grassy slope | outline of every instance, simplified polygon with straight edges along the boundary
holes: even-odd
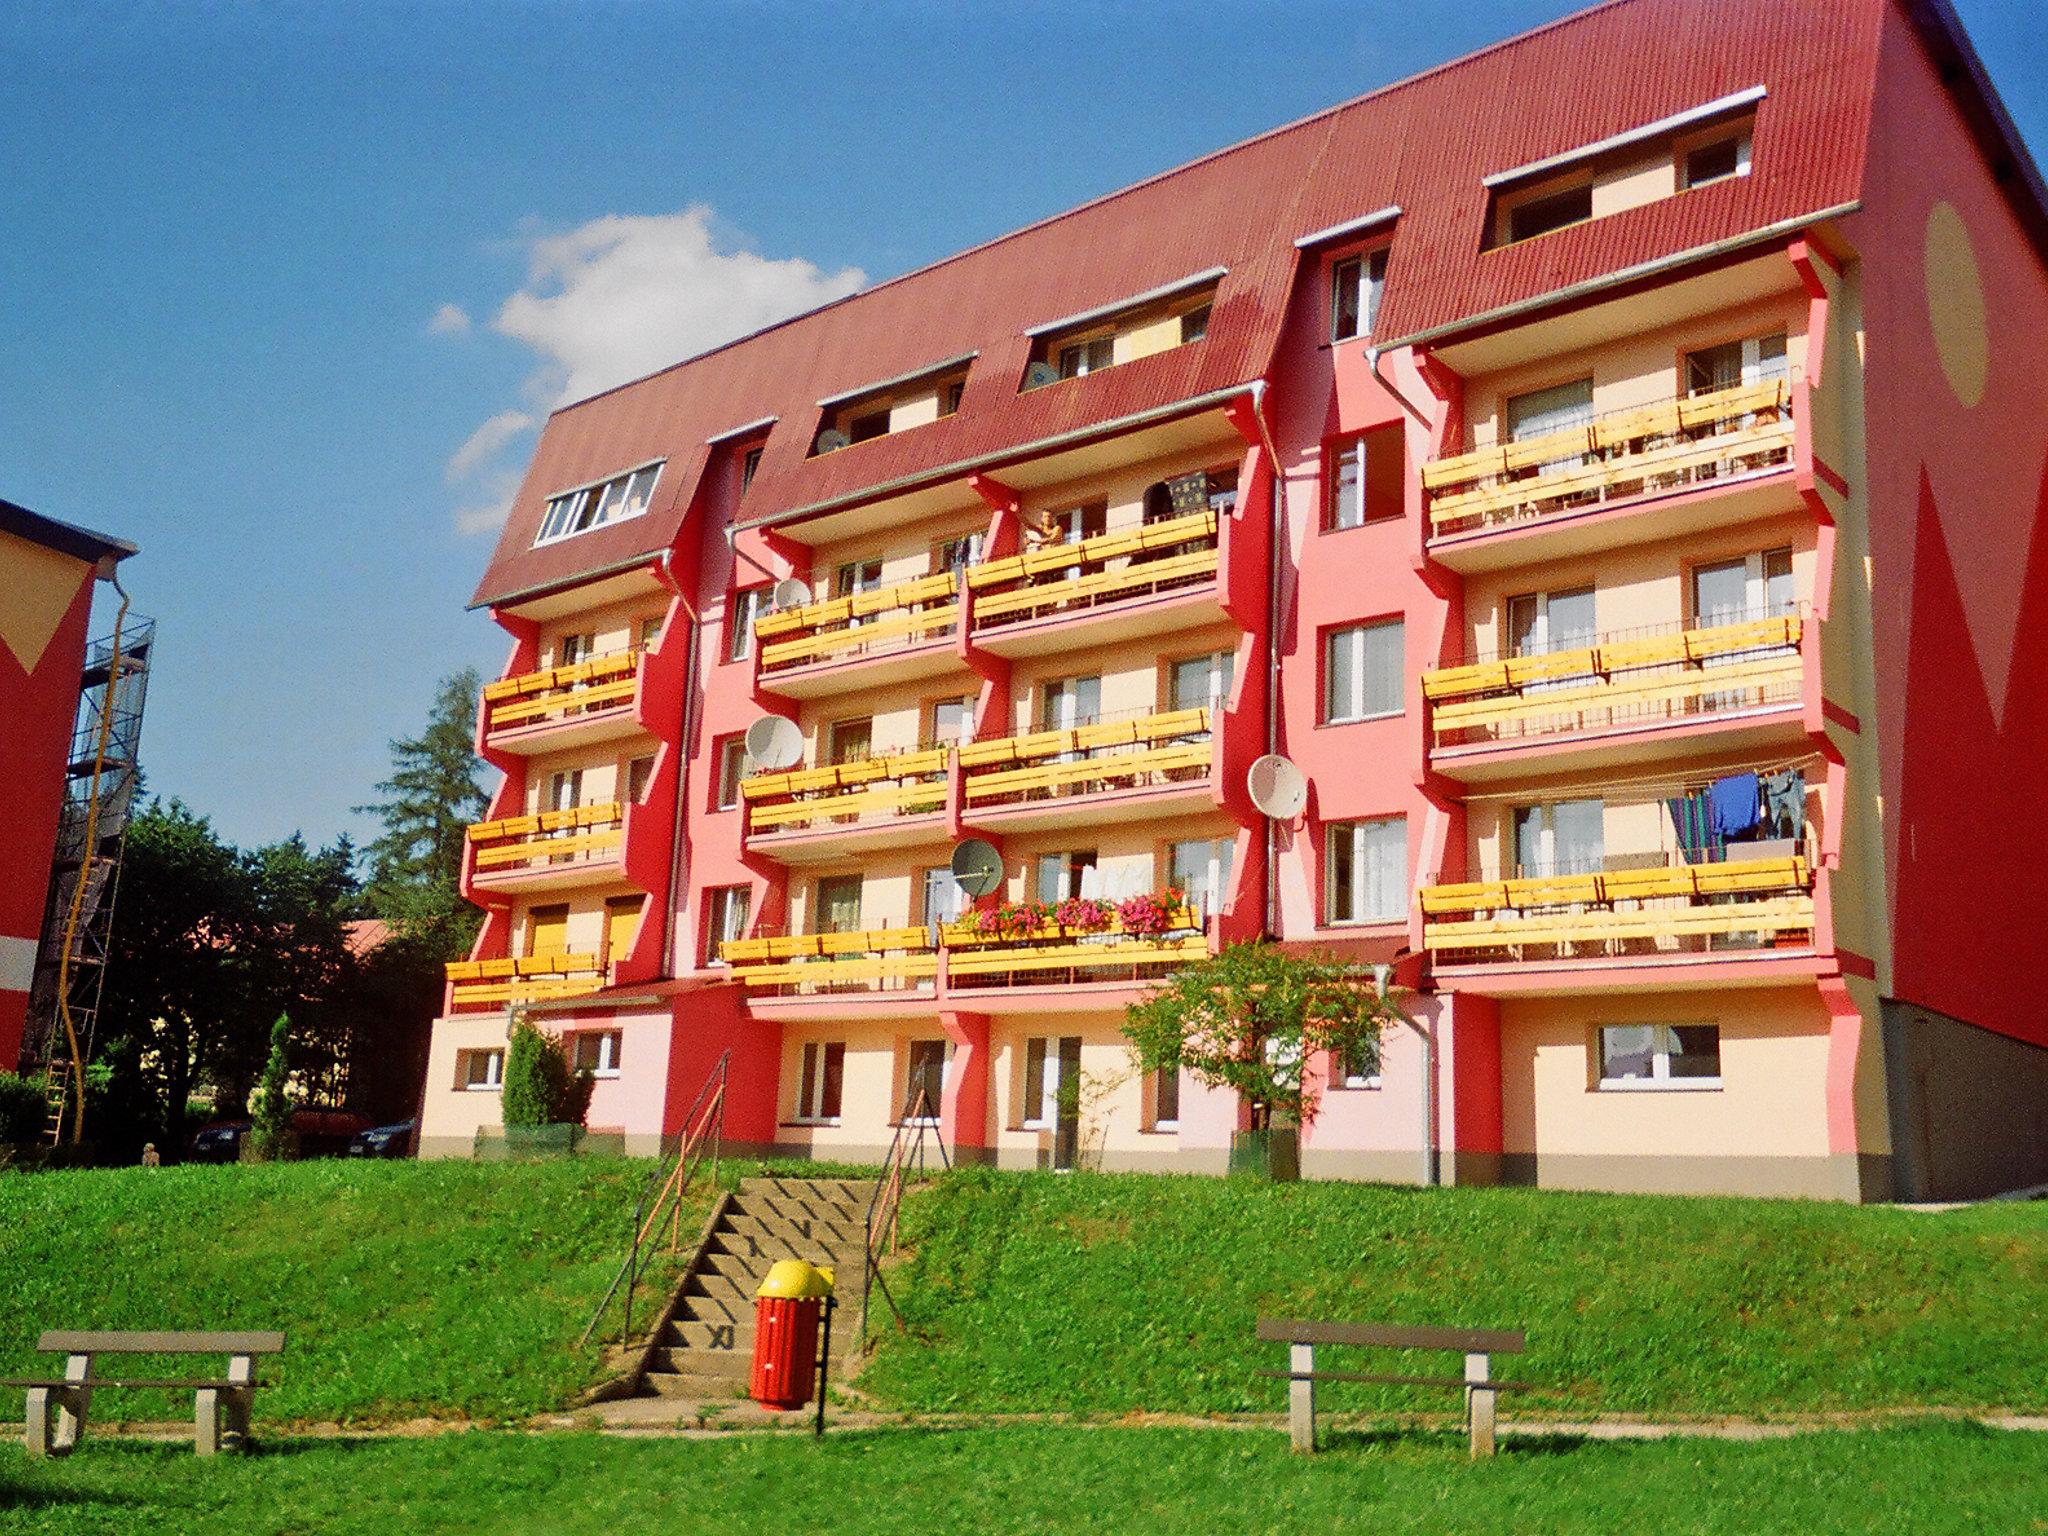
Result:
[[[1907,1405],[2048,1407],[2048,1202],[1987,1206],[1939,1215],[1803,1203],[1603,1196],[1490,1189],[1422,1191],[1339,1184],[1261,1186],[1192,1177],[989,1175],[970,1169],[906,1203],[905,1236],[916,1252],[896,1289],[922,1342],[890,1338],[860,1381],[866,1391],[905,1409],[1279,1410],[1282,1387],[1251,1372],[1283,1363],[1280,1348],[1253,1343],[1253,1318],[1265,1314],[1526,1328],[1531,1350],[1498,1373],[1561,1387],[1561,1393],[1509,1400],[1506,1411],[1743,1413]],[[1333,1406],[1456,1408],[1453,1396],[1345,1386],[1327,1391]],[[1454,1360],[1373,1353],[1329,1360],[1338,1367],[1438,1373]]]
[[[31,1469],[14,1446],[0,1447],[0,1534],[178,1536],[197,1531],[290,1532],[297,1536],[388,1530],[419,1536],[487,1530],[506,1536],[607,1536],[624,1529],[731,1536],[828,1530],[837,1533],[1072,1530],[1085,1521],[1118,1536],[1250,1531],[1604,1533],[1804,1533],[2040,1531],[2048,1504],[2048,1439],[1953,1424],[1869,1433],[1815,1435],[1764,1443],[1511,1444],[1493,1463],[1468,1464],[1456,1437],[1342,1441],[1316,1459],[1293,1457],[1274,1431],[1015,1428],[944,1433],[900,1430],[832,1434],[821,1446],[788,1434],[694,1441],[476,1434],[363,1443],[299,1442],[208,1465],[181,1448],[90,1443],[72,1459]]]
[[[289,1165],[112,1170],[0,1177],[0,1375],[43,1374],[53,1362],[33,1349],[43,1328],[283,1328],[288,1354],[258,1373],[279,1383],[256,1397],[259,1417],[290,1420],[356,1419],[430,1415],[506,1416],[559,1407],[604,1374],[597,1349],[576,1352],[573,1343],[619,1263],[636,1193],[649,1164],[595,1158],[521,1164],[321,1161]],[[139,1393],[110,1395],[102,1412],[125,1418],[183,1417],[190,1406]],[[684,1215],[686,1240],[702,1222],[702,1209]]]

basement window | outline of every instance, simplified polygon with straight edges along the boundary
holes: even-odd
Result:
[[[534,541],[536,547],[646,513],[663,464],[656,461],[603,481],[566,491],[551,498]]]
[[[1721,1088],[1720,1042],[1718,1025],[1608,1024],[1597,1027],[1598,1087],[1602,1090],[1700,1090]]]

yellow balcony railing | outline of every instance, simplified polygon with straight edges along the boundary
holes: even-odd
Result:
[[[1544,737],[1763,707],[1796,701],[1802,688],[1802,617],[1795,613],[1659,633],[1618,636],[1587,646],[1472,663],[1423,673],[1422,684],[1436,746]]]
[[[1218,568],[1218,520],[1215,511],[1205,511],[1105,533],[1071,544],[1053,544],[969,568],[965,579],[974,596],[973,614],[977,629],[1035,618],[1051,612],[1092,607],[1137,596],[1145,596],[1213,580]]]
[[[881,650],[899,649],[951,635],[958,618],[958,581],[953,572],[946,571],[907,582],[766,614],[755,621],[755,636],[761,644],[760,669],[765,674]]]
[[[1614,500],[1708,485],[1719,479],[1789,465],[1794,443],[1790,382],[1779,380],[1731,387],[1605,415],[1568,430],[1431,461],[1423,466],[1422,480],[1429,499],[1432,533],[1438,536],[1483,530]]]
[[[483,695],[489,732],[534,725],[616,707],[633,699],[642,655],[639,651],[621,651],[593,657],[576,663],[542,669],[497,680],[484,686]]]
[[[595,953],[561,952],[541,955],[447,962],[446,976],[454,984],[450,1002],[454,1008],[499,1007],[521,1002],[586,995],[598,990],[604,985],[604,963]]]
[[[937,811],[945,806],[951,749],[937,747],[816,768],[751,776],[740,784],[750,835],[789,831],[830,823],[895,819]]]
[[[1426,950],[1455,962],[1642,956],[1716,948],[1749,949],[1811,932],[1815,921],[1811,865],[1803,855],[1515,878],[1425,887],[1419,892]]]
[[[479,875],[512,872],[540,863],[575,861],[586,862],[607,858],[617,853],[623,838],[623,806],[615,801],[475,823],[467,829],[467,836],[474,849],[474,866]]]
[[[1201,778],[1210,771],[1212,711],[1198,708],[972,743],[959,749],[968,804],[986,806]]]
[[[720,947],[720,957],[733,967],[734,977],[750,987],[775,988],[795,995],[844,989],[899,990],[929,981],[936,976],[938,957],[926,927],[726,940]]]

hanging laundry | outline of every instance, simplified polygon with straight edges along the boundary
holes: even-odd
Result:
[[[1723,839],[1746,839],[1755,833],[1759,822],[1760,792],[1758,775],[1751,772],[1724,777],[1709,784],[1706,792],[1713,829]]]
[[[1701,791],[1669,799],[1666,803],[1671,813],[1679,850],[1685,862],[1694,864],[1720,861],[1723,852],[1722,841],[1714,830],[1706,792]]]
[[[1763,777],[1760,784],[1762,824],[1761,835],[1768,838],[1800,840],[1804,837],[1806,787],[1804,774],[1797,770],[1788,770]]]

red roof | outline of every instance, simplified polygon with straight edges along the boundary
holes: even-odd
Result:
[[[830,501],[1253,380],[1266,372],[1302,259],[1296,238],[1399,204],[1378,332],[1410,339],[1601,276],[1841,209],[1859,198],[1885,0],[1616,0],[1271,132],[560,411],[551,418],[475,600],[481,605],[620,566],[674,542],[717,435],[768,416],[779,418],[746,503],[749,517]],[[1520,246],[1482,251],[1486,177],[1760,86],[1768,93],[1757,110],[1752,175],[1600,219]],[[1206,340],[1047,389],[1018,392],[1031,347],[1026,329],[1219,266],[1225,267]],[[978,351],[959,412],[931,425],[809,458],[821,398]],[[532,542],[549,495],[658,457],[669,462],[648,515],[534,550]],[[1915,0],[1916,21],[1941,6]]]

